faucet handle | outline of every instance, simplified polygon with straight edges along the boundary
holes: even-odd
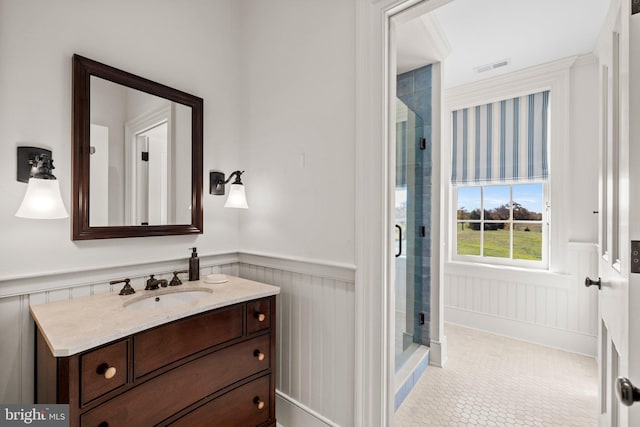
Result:
[[[114,280],[109,282],[111,286],[112,285],[120,283],[125,283],[125,284],[121,290],[120,289],[119,295],[127,295],[134,294],[135,290],[131,287],[129,278],[126,278],[122,280]]]
[[[178,286],[182,284],[182,282],[178,276],[178,274],[187,273],[188,273],[188,270],[182,270],[178,271],[174,271],[173,274],[174,275],[169,284],[169,286]]]
[[[154,278],[154,274],[151,274],[149,279],[147,280],[145,290],[155,290],[159,288],[159,282],[158,280]]]

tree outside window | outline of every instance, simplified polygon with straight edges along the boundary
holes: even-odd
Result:
[[[457,254],[465,256],[489,257],[533,261],[543,261],[543,215],[544,185],[539,183],[533,184],[518,184],[457,187],[456,240]]]

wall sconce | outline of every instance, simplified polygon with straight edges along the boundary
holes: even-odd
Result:
[[[247,209],[248,207],[246,199],[244,186],[241,181],[241,175],[245,171],[235,171],[230,174],[229,178],[225,180],[225,174],[221,172],[210,172],[210,194],[217,195],[225,195],[225,186],[235,175],[235,179],[230,188],[229,195],[225,204],[224,207],[235,208],[240,208]]]
[[[52,219],[65,218],[69,216],[63,203],[57,179],[51,172],[54,168],[50,150],[31,147],[18,147],[17,176],[18,181],[28,183],[27,190],[23,200],[15,216],[24,218],[41,219]]]

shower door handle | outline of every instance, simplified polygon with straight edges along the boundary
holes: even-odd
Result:
[[[402,255],[402,229],[400,225],[396,224],[395,227],[398,229],[399,233],[399,246],[398,251],[395,255],[396,258]]]

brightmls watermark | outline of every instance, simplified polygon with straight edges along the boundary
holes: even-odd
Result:
[[[8,405],[4,404],[0,404],[0,427],[11,426],[21,426],[30,425],[42,427],[69,427],[69,405],[63,404],[48,405],[44,404],[24,405],[14,404]]]

